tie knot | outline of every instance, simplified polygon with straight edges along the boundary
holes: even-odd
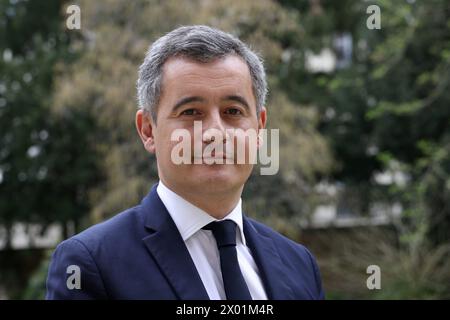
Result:
[[[231,220],[224,220],[220,221],[211,222],[202,229],[210,230],[212,231],[217,243],[217,247],[232,246],[236,246],[236,223]]]

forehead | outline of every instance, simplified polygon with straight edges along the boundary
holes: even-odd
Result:
[[[205,63],[200,62],[184,57],[173,57],[166,61],[163,67],[163,92],[170,95],[174,94],[178,95],[203,94],[198,91],[221,94],[232,94],[251,95],[253,99],[252,82],[249,69],[246,63],[239,57],[235,55],[230,55]]]

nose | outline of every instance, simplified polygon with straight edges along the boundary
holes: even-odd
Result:
[[[218,136],[222,138],[222,143],[226,143],[227,139],[228,139],[225,125],[219,111],[215,111],[210,113],[210,115],[204,120],[203,127],[203,143],[208,144],[213,142],[219,143],[221,142],[215,140]]]

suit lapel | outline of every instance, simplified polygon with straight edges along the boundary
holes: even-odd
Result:
[[[244,232],[246,239],[248,245],[256,262],[269,299],[286,300],[295,298],[292,290],[290,286],[284,266],[272,239],[259,233],[246,217],[243,217],[244,227]]]
[[[179,299],[186,300],[205,300],[209,298],[187,248],[176,226],[159,197],[156,191],[156,184],[148,196],[142,201],[142,207],[146,216],[146,227],[152,231],[152,234],[143,238],[143,242],[160,267],[160,268],[170,283]]]

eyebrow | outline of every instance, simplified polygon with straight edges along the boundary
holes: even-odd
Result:
[[[172,112],[176,112],[178,109],[187,104],[194,102],[204,102],[207,100],[199,96],[189,96],[184,98],[183,98],[176,103],[172,109]],[[229,95],[225,97],[220,100],[227,101],[234,101],[244,106],[249,112],[250,108],[250,107],[248,103],[245,98],[239,95]]]
[[[194,102],[205,102],[205,99],[199,96],[190,96],[183,98],[176,103],[172,109],[172,113],[176,111],[184,105],[187,104]]]
[[[238,103],[244,106],[247,111],[250,111],[250,107],[248,103],[244,97],[237,95],[228,95],[230,96],[226,96],[223,100],[239,102]]]

